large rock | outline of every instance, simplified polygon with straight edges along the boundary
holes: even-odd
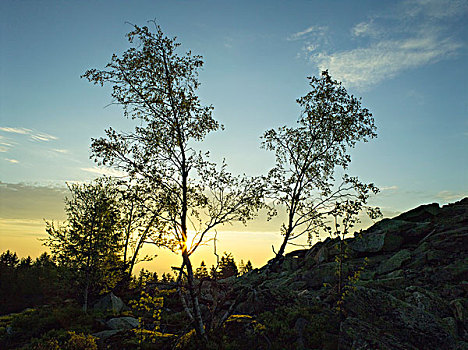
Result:
[[[98,338],[103,341],[106,340],[111,337],[119,333],[119,330],[106,330],[92,334],[93,336]]]
[[[116,314],[120,313],[123,309],[125,305],[124,304],[122,300],[111,292],[107,294],[98,300],[94,305],[94,310],[96,311],[107,312],[112,312]]]
[[[346,300],[346,307],[349,317],[342,327],[340,338],[341,349],[437,349],[441,350],[448,349],[454,349],[456,342],[452,335],[447,331],[444,322],[432,314],[414,305],[407,303],[384,292],[363,287],[357,287],[355,292]]]
[[[383,274],[391,272],[398,269],[405,263],[411,259],[411,254],[409,250],[408,249],[404,249],[399,251],[392,256],[387,260],[385,260],[381,263],[377,269],[377,273],[379,274]]]
[[[337,282],[336,270],[337,272],[337,267],[336,263],[326,263],[312,270],[305,272],[302,276],[303,280],[305,281],[307,286],[312,289],[321,288],[325,283],[330,284]]]
[[[418,348],[412,346],[410,347],[404,342],[400,341],[396,336],[389,332],[382,332],[382,334],[377,333],[374,325],[354,317],[347,317],[341,325],[340,330],[339,345],[339,349],[368,350],[372,350],[376,349],[383,350],[418,350]]]
[[[360,253],[375,253],[383,251],[395,251],[400,248],[404,240],[401,234],[414,226],[412,223],[406,221],[398,220],[396,221],[388,219],[383,219],[369,229],[357,235],[354,239],[349,241],[349,247],[353,250]]]
[[[356,234],[354,239],[349,240],[349,247],[354,251],[360,253],[370,253],[389,252],[396,251],[406,244],[415,244],[431,232],[431,225],[429,222],[417,223],[403,220],[389,219],[383,219],[365,231]]]
[[[440,213],[441,210],[438,203],[433,203],[426,205],[422,205],[418,207],[397,216],[392,220],[401,220],[413,222],[428,222],[433,220],[436,215]]]
[[[106,324],[108,327],[114,330],[126,330],[136,328],[138,327],[139,323],[138,319],[131,317],[120,317],[116,318],[113,318],[107,321]]]

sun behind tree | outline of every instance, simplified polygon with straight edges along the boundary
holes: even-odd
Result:
[[[212,116],[213,106],[203,106],[195,91],[199,88],[198,73],[203,64],[202,57],[189,52],[181,55],[177,52],[180,45],[175,39],[166,37],[158,25],[154,33],[147,27],[136,26],[127,36],[133,46],[120,57],[114,54],[104,70],[90,69],[82,76],[98,85],[111,84],[113,101],[123,107],[124,115],[137,121],[134,132],[119,132],[111,128],[106,130],[106,137],[92,140],[92,156],[99,164],[112,166],[129,174],[133,181],[147,183],[157,194],[157,200],[163,204],[158,217],[164,225],[160,230],[178,246],[176,250],[182,255],[182,263],[179,272],[186,275],[189,302],[186,311],[193,323],[198,336],[205,340],[205,329],[194,284],[194,273],[190,257],[215,227],[233,221],[245,222],[253,218],[263,204],[264,184],[260,178],[233,177],[227,170],[224,162],[219,169],[207,159],[208,153],[196,152],[194,148],[208,134],[219,129],[220,125]],[[195,238],[190,246],[187,237],[189,230],[195,232]],[[180,284],[186,279],[178,278]]]

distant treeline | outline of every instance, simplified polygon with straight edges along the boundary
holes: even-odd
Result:
[[[0,314],[5,314],[21,311],[28,308],[46,304],[60,304],[67,299],[81,300],[80,280],[76,278],[76,271],[55,261],[48,253],[44,252],[37,258],[33,260],[30,256],[23,258],[19,258],[16,252],[7,250],[0,255]],[[225,252],[216,266],[212,265],[209,270],[203,260],[196,270],[195,279],[222,279],[247,273],[253,269],[250,259],[245,265],[242,259],[237,264],[232,254]],[[164,273],[159,277],[157,273],[141,269],[138,276],[134,275],[124,286],[120,280],[115,283],[116,290],[112,290],[118,294],[126,294],[131,290],[139,290],[146,285],[153,283],[159,283],[176,284],[177,273]],[[106,284],[104,280],[101,285],[97,285],[94,289],[98,291],[104,291]],[[93,300],[99,293],[90,295]]]

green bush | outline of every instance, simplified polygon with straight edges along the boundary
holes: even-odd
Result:
[[[55,340],[59,339],[63,343],[63,339],[58,336],[69,337],[66,332],[89,333],[92,328],[93,320],[92,316],[84,313],[78,306],[68,305],[60,308],[56,307],[43,307],[39,309],[29,309],[19,313],[0,317],[0,348],[17,348],[29,343],[31,343],[31,339],[42,339],[44,341],[38,342],[36,348],[54,349]],[[7,327],[11,327],[10,335],[6,331]],[[49,338],[42,338],[49,333]],[[63,335],[59,332],[56,330],[62,330]]]
[[[80,333],[78,334],[72,331],[58,330],[53,330],[38,338],[33,338],[27,345],[22,348],[24,350],[97,350],[98,348],[94,337],[93,336]]]

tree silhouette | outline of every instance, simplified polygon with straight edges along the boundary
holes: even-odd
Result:
[[[50,248],[55,260],[62,266],[66,267],[75,272],[75,276],[83,289],[83,310],[87,312],[90,291],[97,292],[106,285],[110,287],[116,283],[115,274],[119,272],[120,253],[122,244],[119,226],[119,212],[116,187],[109,179],[101,178],[90,184],[74,184],[68,185],[71,195],[65,199],[65,208],[68,219],[64,225],[55,226],[52,222],[47,222],[46,230],[49,235],[44,244]]]
[[[157,199],[158,193],[153,191],[147,182],[139,181],[125,181],[120,179],[117,184],[119,209],[120,213],[120,228],[122,232],[123,248],[122,257],[124,268],[126,272],[126,281],[130,281],[134,267],[139,262],[152,260],[155,256],[151,256],[147,255],[143,257],[139,256],[141,249],[145,243],[151,243],[157,246],[168,244],[161,233],[164,228],[164,224],[159,220],[159,216],[162,204]]]
[[[245,265],[242,259],[239,265],[239,273],[242,275],[249,272],[253,270],[253,266],[250,260],[249,259]]]
[[[379,190],[372,184],[364,184],[356,177],[349,176],[346,171],[351,160],[349,149],[354,147],[356,143],[376,137],[374,119],[368,109],[361,107],[360,100],[349,94],[341,84],[331,78],[327,71],[323,71],[320,78],[309,78],[310,92],[297,100],[302,112],[296,127],[283,126],[276,130],[272,129],[264,132],[262,147],[275,152],[276,164],[267,177],[270,188],[270,196],[280,208],[285,208],[287,219],[280,229],[284,239],[276,255],[276,260],[282,256],[288,243],[306,234],[309,242],[321,230],[332,231],[327,221],[336,211],[345,208],[352,208],[353,212],[360,212],[364,207],[370,194]],[[338,169],[343,173],[341,181],[334,181]],[[379,213],[375,210],[369,210],[372,217]],[[349,202],[349,206],[342,205],[343,202]]]
[[[209,274],[206,265],[204,261],[202,261],[200,265],[201,266],[197,268],[195,274],[195,278],[199,279],[200,280],[204,278],[208,278],[209,276]]]
[[[118,132],[111,128],[106,131],[106,137],[92,140],[92,155],[98,163],[115,167],[126,172],[137,181],[146,181],[158,195],[158,201],[163,204],[158,217],[164,228],[160,229],[168,238],[169,247],[182,255],[182,265],[178,272],[186,275],[186,279],[178,278],[181,283],[186,280],[190,302],[185,310],[193,323],[198,336],[205,339],[205,329],[194,284],[194,273],[190,257],[216,226],[233,221],[245,222],[253,217],[262,205],[263,183],[259,178],[250,179],[230,175],[224,163],[219,169],[207,159],[207,153],[196,152],[195,147],[207,134],[220,128],[219,124],[212,116],[213,106],[203,106],[195,92],[199,86],[198,71],[203,65],[202,57],[188,53],[181,55],[176,52],[180,44],[164,35],[160,27],[156,25],[156,33],[151,32],[147,27],[135,27],[127,36],[133,46],[120,57],[114,55],[104,70],[89,69],[83,76],[97,85],[112,84],[114,102],[123,106],[125,116],[139,121],[133,132]],[[194,233],[194,239],[188,240],[189,230]]]
[[[225,252],[223,256],[221,257],[218,268],[217,277],[220,279],[224,279],[233,276],[237,276],[238,274],[238,269],[234,259],[233,255],[230,253]]]

